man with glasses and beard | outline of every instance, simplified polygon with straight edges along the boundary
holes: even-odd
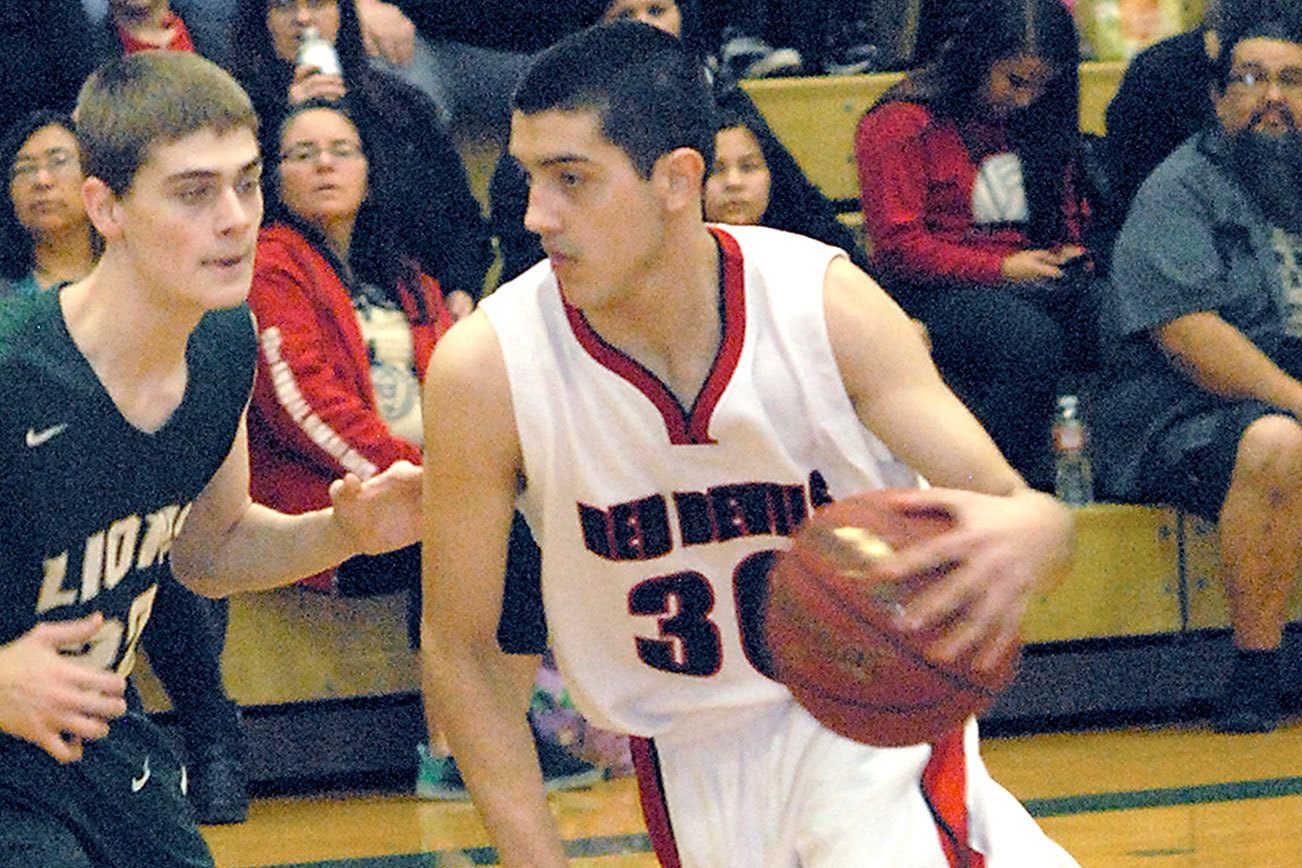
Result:
[[[1302,549],[1302,233],[1302,9],[1283,17],[1252,23],[1226,41],[1212,95],[1217,121],[1189,139],[1158,167],[1140,189],[1117,242],[1103,328],[1109,339],[1110,370],[1093,409],[1099,476],[1109,495],[1131,500],[1174,504],[1219,523],[1222,576],[1229,603],[1236,653],[1212,727],[1222,732],[1272,731],[1279,717],[1278,651],[1288,598]]]

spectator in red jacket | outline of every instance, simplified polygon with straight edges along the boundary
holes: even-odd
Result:
[[[249,302],[258,322],[260,351],[249,420],[251,491],[254,499],[288,513],[305,512],[329,503],[329,485],[347,471],[365,480],[401,458],[420,464],[423,435],[419,386],[435,343],[453,323],[436,280],[420,271],[404,242],[409,236],[388,209],[403,191],[371,166],[368,147],[344,104],[308,101],[291,109],[279,132],[278,166],[268,198],[279,213],[260,234]],[[420,550],[415,545],[386,555],[353,557],[333,571],[305,581],[317,589],[359,596],[406,589],[409,593],[408,626],[412,647],[418,645],[420,612]],[[539,750],[552,788],[590,785],[604,771],[570,754],[554,732],[537,729]],[[445,745],[422,746],[417,793],[426,799],[468,799],[467,793]],[[365,219],[370,227],[365,245],[354,238],[354,228]]]
[[[1049,430],[1060,374],[1093,356],[1093,320],[1081,228],[1084,205],[1072,185],[1078,141],[1078,39],[1071,17],[1060,0],[993,0],[965,18],[934,62],[893,87],[860,122],[855,144],[866,235],[876,272],[888,290],[929,329],[937,366],[1029,483],[1044,490],[1053,486]]]
[[[260,352],[249,423],[253,499],[293,514],[327,505],[330,482],[349,471],[366,480],[399,459],[421,462],[420,380],[436,340],[452,324],[436,280],[419,271],[399,241],[404,237],[392,221],[376,218],[371,225],[390,232],[363,247],[354,244],[353,228],[369,211],[381,214],[394,193],[373,183],[367,149],[344,106],[309,101],[293,109],[281,127],[276,183],[279,213],[260,234],[249,302],[258,321]],[[355,557],[336,570],[304,581],[317,589],[363,594],[419,588],[418,546],[389,555]]]

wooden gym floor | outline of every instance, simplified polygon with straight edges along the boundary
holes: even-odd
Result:
[[[1049,834],[1067,848],[1085,868],[1288,868],[1302,865],[1302,721],[1295,720],[1270,735],[1224,736],[1193,726],[1054,734],[986,740],[983,752],[993,775],[1025,803]],[[469,803],[422,803],[401,793],[373,792],[256,800],[245,825],[204,829],[220,868],[308,868],[405,868],[497,864],[478,819]],[[656,863],[647,845],[632,779],[606,782],[590,790],[551,796],[576,866],[598,868],[653,868]]]

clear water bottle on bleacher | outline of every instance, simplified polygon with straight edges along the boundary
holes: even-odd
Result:
[[[1055,452],[1055,494],[1061,501],[1074,506],[1086,505],[1093,500],[1092,478],[1087,446],[1087,438],[1078,398],[1074,395],[1062,395],[1058,400],[1053,426],[1053,440]]]

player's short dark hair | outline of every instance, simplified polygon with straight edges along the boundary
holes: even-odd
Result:
[[[87,176],[97,177],[118,195],[124,194],[155,146],[172,143],[193,133],[208,129],[220,135],[244,127],[257,134],[258,119],[248,95],[225,70],[190,52],[150,51],[131,54],[109,61],[97,69],[80,88],[75,115],[82,163]]]
[[[1233,53],[1239,43],[1249,39],[1262,38],[1302,44],[1302,8],[1290,5],[1286,9],[1276,5],[1271,14],[1259,16],[1247,16],[1226,21],[1226,30],[1221,33],[1222,39],[1221,50],[1217,62],[1217,82],[1222,93],[1228,84],[1233,67]]]
[[[713,161],[716,123],[713,97],[705,69],[674,36],[639,22],[623,21],[590,27],[559,41],[536,59],[517,88],[513,107],[527,116],[550,110],[572,111],[591,110],[599,115],[603,136],[626,152],[641,177],[648,178],[658,157],[683,146],[700,152],[709,168]]]

